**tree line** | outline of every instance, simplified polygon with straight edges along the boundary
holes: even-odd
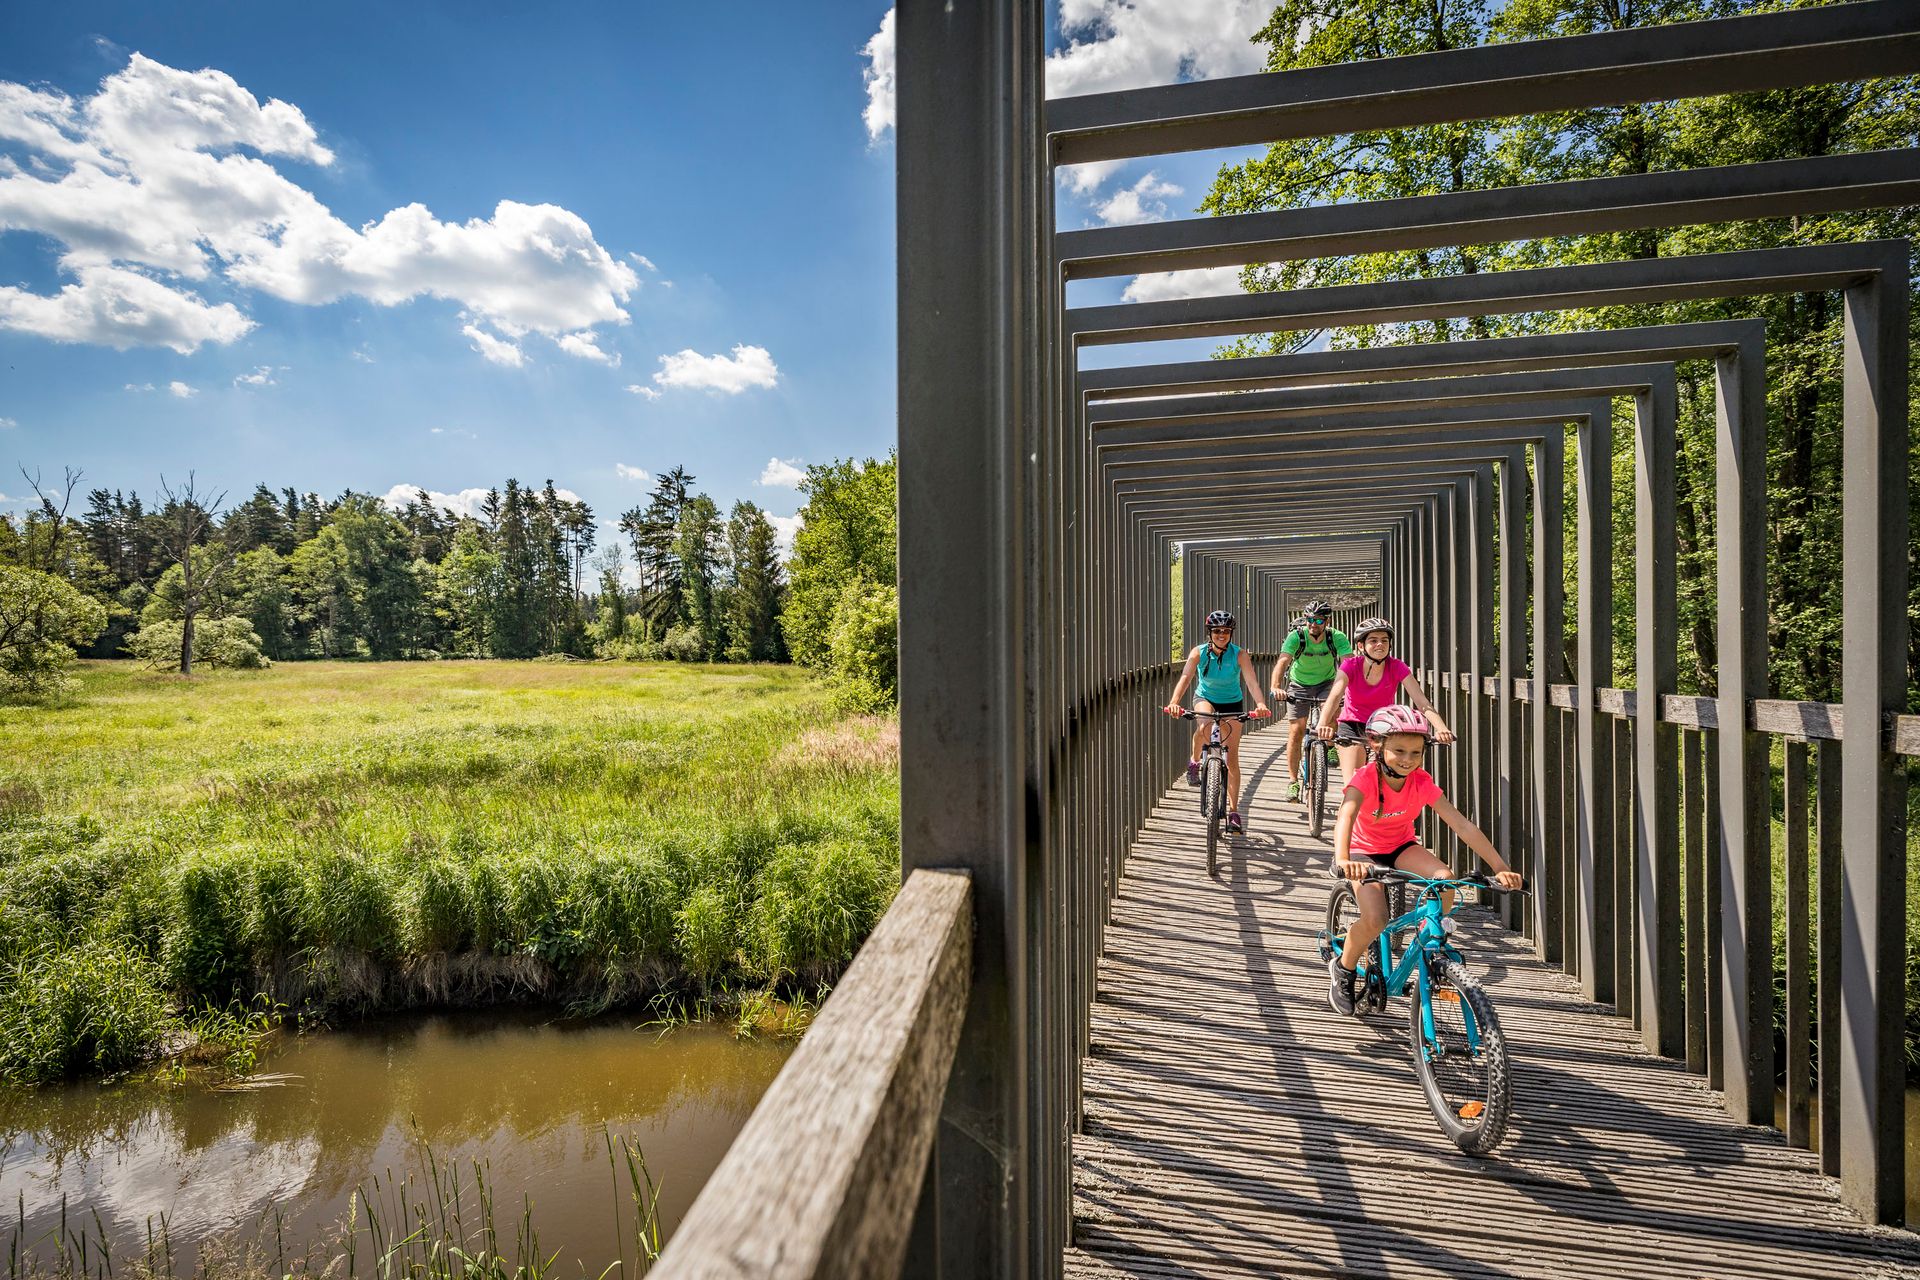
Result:
[[[510,479],[467,512],[436,505],[420,490],[400,506],[352,489],[334,498],[262,484],[234,505],[189,479],[149,497],[96,487],[74,513],[79,472],[51,486],[30,475],[36,502],[24,515],[0,514],[0,693],[56,690],[68,656],[134,657],[190,675],[195,663],[242,666],[311,658],[532,658],[552,655],[693,661],[800,661],[828,673],[852,702],[879,707],[892,703],[894,675],[894,466],[889,460],[816,464],[801,487],[807,498],[791,564],[782,562],[772,521],[751,501],[722,510],[681,466],[660,475],[648,501],[621,514],[617,537],[603,543],[593,509],[547,482],[538,488]]]

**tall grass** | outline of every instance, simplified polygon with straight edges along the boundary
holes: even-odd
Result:
[[[784,667],[695,669],[673,664],[290,664],[262,673],[217,674],[190,683],[104,662],[86,665],[72,701],[0,716],[0,985],[0,1076],[22,1081],[122,1068],[182,1033],[181,1015],[263,995],[301,1010],[346,1011],[533,998],[593,1008],[644,1000],[663,989],[809,988],[837,974],[886,907],[898,878],[897,733],[888,721],[843,716],[824,692]]]
[[[535,1227],[530,1198],[516,1207],[499,1205],[486,1163],[447,1164],[422,1140],[414,1167],[373,1176],[352,1191],[347,1212],[331,1230],[289,1251],[278,1209],[271,1210],[251,1229],[206,1242],[189,1254],[173,1245],[167,1219],[149,1220],[145,1245],[136,1255],[117,1250],[96,1212],[76,1221],[63,1208],[58,1223],[37,1238],[28,1237],[23,1211],[0,1236],[7,1280],[283,1280],[294,1276],[328,1280],[539,1280],[576,1271],[544,1248]],[[619,1257],[606,1260],[596,1277],[646,1274],[664,1246],[658,1212],[658,1190],[637,1142],[608,1132],[604,1137],[613,1192]]]

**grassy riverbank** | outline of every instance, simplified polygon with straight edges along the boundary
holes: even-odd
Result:
[[[341,1010],[533,998],[591,1006],[639,1000],[664,988],[819,981],[837,972],[884,908],[897,881],[897,781],[891,724],[841,715],[819,688],[790,667],[478,662],[425,664],[311,663],[183,680],[120,663],[85,663],[76,695],[53,706],[8,706],[0,716],[0,967],[0,1071],[19,1079],[120,1067],[180,1031],[173,1012],[268,992],[295,1005]]]

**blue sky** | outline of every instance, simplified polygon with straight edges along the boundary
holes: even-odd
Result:
[[[884,453],[895,434],[890,22],[884,4],[748,4],[717,12],[696,6],[586,3],[562,10],[493,4],[165,6],[82,2],[0,9],[0,495],[16,509],[28,470],[84,469],[86,484],[153,492],[162,473],[242,496],[257,481],[333,493],[417,485],[452,497],[504,481],[554,479],[610,520],[645,496],[650,476],[679,463],[724,505],[745,497],[784,517],[800,506],[787,465]],[[1077,92],[1256,69],[1259,6],[1246,0],[1062,0],[1051,78]],[[1105,168],[1062,185],[1063,226],[1182,215],[1202,196],[1219,156]],[[1119,297],[1127,280],[1075,295]],[[1157,286],[1218,293],[1220,281]]]

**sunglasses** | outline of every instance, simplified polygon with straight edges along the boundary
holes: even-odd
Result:
[[[1216,635],[1233,635],[1233,629],[1224,627],[1209,628],[1209,634]]]

